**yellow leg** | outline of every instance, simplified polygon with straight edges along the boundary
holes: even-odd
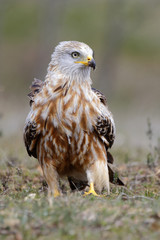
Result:
[[[44,165],[42,165],[42,168],[44,176],[48,185],[48,198],[50,205],[52,205],[52,201],[54,197],[55,198],[61,195],[60,189],[59,186],[59,177],[56,169],[53,165],[52,162],[53,161],[49,159],[49,160],[46,158],[47,165],[44,161]]]
[[[49,206],[52,207],[53,205],[54,198],[59,197],[61,194],[59,190],[58,189],[54,189],[54,194],[49,188],[48,191],[48,198]]]
[[[55,189],[54,192],[54,198],[61,196],[60,195],[60,193],[58,189]]]
[[[93,181],[92,183],[91,181],[89,191],[84,193],[83,197],[84,196],[91,195],[98,196],[102,196],[100,195],[99,195],[95,192],[94,187]]]

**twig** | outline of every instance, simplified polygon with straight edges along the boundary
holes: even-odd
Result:
[[[117,200],[118,199],[119,199],[124,196],[128,199],[125,200],[130,199],[137,199],[141,198],[142,199],[143,198],[144,199],[153,201],[154,199],[144,196],[140,195],[130,196],[126,195],[128,194],[122,193],[118,196]]]

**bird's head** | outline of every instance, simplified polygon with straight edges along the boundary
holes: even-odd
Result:
[[[66,77],[73,78],[80,78],[85,79],[89,77],[90,77],[90,72],[91,68],[95,69],[96,64],[94,59],[93,56],[93,51],[89,46],[84,43],[75,41],[64,41],[59,43],[57,47],[55,49],[51,57],[50,67],[51,66],[53,66],[51,71],[55,72],[55,70],[60,72],[60,74],[64,74]]]

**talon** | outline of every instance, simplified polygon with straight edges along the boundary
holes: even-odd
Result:
[[[58,190],[54,190],[54,194],[51,192],[48,193],[48,198],[49,206],[52,207],[53,205],[54,198],[59,197],[61,195],[59,191]]]
[[[54,198],[61,196],[59,195],[61,195],[60,191],[56,189],[55,191],[54,189],[54,193],[50,191],[48,193],[48,199],[50,203]]]
[[[90,183],[90,186],[89,191],[84,193],[83,196],[92,195],[100,197],[101,197],[103,196],[99,195],[95,192],[93,183]]]
[[[94,191],[87,191],[89,192],[85,192],[83,195],[83,196],[92,195],[96,196],[101,197],[101,195],[99,195]]]
[[[54,198],[59,197],[60,196],[60,192],[57,190],[55,190],[54,193]]]

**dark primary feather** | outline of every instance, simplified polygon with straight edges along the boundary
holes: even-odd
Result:
[[[37,129],[37,124],[35,122],[31,122],[29,121],[26,125],[24,131],[24,140],[27,151],[29,156],[33,156],[33,157],[37,158],[36,148],[36,144],[38,136]],[[32,149],[30,149],[31,145],[33,141],[35,142],[32,147]]]
[[[33,81],[31,86],[30,87],[31,91],[28,95],[28,96],[30,99],[30,106],[31,106],[34,100],[33,100],[35,95],[40,92],[44,84],[44,82],[38,79],[34,78],[34,81]]]
[[[109,179],[111,183],[119,185],[124,186],[125,184],[121,177],[120,177],[118,173],[118,169],[113,165],[110,163],[108,163],[109,177]]]
[[[111,120],[110,119],[105,117],[105,116],[102,115],[97,118],[96,128],[96,132],[97,131],[99,135],[104,136],[108,143],[109,143],[108,146],[105,147],[109,148],[107,147],[111,148],[113,144],[115,138],[114,127],[112,124]]]
[[[24,129],[24,140],[27,151],[29,155],[29,156],[33,156],[33,157],[37,158],[36,148],[36,144],[39,136],[39,133],[37,131],[37,126],[36,122],[32,122],[28,121]],[[30,99],[30,107],[34,101],[34,96],[41,91],[42,88],[44,84],[44,82],[38,79],[34,79],[34,81],[32,83],[31,88],[30,86],[31,91],[28,95],[28,96]],[[31,150],[31,146],[32,144],[32,148]]]
[[[104,94],[102,93],[98,90],[94,88],[92,88],[92,90],[98,97],[102,103],[106,106],[107,104],[107,100]]]
[[[107,151],[108,147],[111,148],[113,144],[115,138],[114,127],[112,124],[111,120],[105,116],[102,115],[98,117],[97,120],[96,126],[96,130],[98,134],[104,136],[106,139],[108,143],[108,145],[105,144],[106,148]],[[94,88],[92,88],[92,91],[97,95],[100,100],[102,104],[106,106],[107,105],[107,101],[106,98],[103,93],[102,93],[98,90]]]

